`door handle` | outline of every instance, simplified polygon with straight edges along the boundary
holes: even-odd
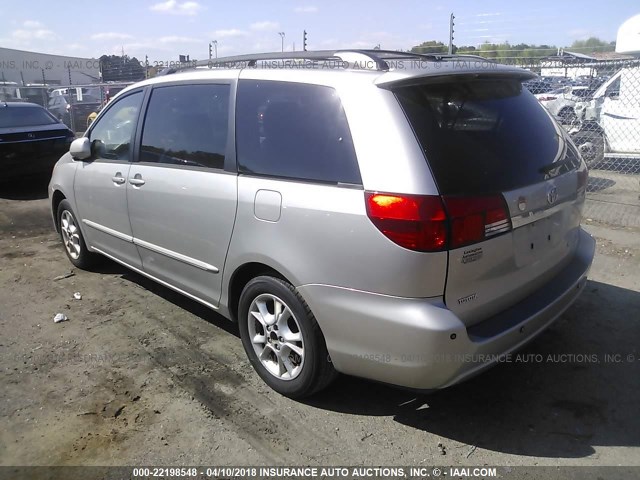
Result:
[[[141,186],[145,184],[145,182],[142,178],[141,174],[136,174],[133,178],[129,178],[129,183],[134,186]]]
[[[117,172],[115,176],[112,177],[112,180],[115,184],[120,185],[124,183],[125,183],[126,179],[122,176],[121,172]]]

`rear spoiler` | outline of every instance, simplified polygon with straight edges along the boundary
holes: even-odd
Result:
[[[380,88],[388,89],[430,83],[443,83],[468,79],[515,79],[521,81],[526,81],[538,77],[535,73],[519,68],[502,65],[491,62],[474,59],[458,59],[437,63],[426,64],[424,68],[408,70],[401,69],[388,71],[379,76],[374,82]]]

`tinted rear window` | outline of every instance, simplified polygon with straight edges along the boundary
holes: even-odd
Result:
[[[562,148],[559,132],[547,113],[532,94],[517,81],[480,79],[406,87],[397,90],[396,94],[411,124],[431,166],[441,194],[469,194],[508,191],[545,180],[549,173],[548,165],[559,160],[558,155]]]
[[[33,126],[46,125],[58,123],[58,121],[42,108],[36,107],[5,107],[0,109],[0,128],[7,128]]]
[[[239,171],[243,173],[333,183],[361,184],[360,175],[349,129],[340,99],[334,89],[329,87],[285,82],[241,80],[238,89],[236,115],[237,152]]]

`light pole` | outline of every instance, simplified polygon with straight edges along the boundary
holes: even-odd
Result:
[[[212,43],[214,47],[215,56],[216,60],[218,58],[217,51],[217,44],[218,44],[217,40],[213,40]]]
[[[284,52],[284,46],[285,32],[278,32],[281,38],[281,51]]]

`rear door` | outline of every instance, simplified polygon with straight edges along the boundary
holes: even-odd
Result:
[[[230,102],[232,84],[228,80],[202,84],[180,83],[155,87],[151,93],[142,130],[139,154],[128,175],[127,192],[129,215],[135,244],[141,257],[144,270],[157,279],[210,306],[217,306],[220,297],[222,273],[235,218],[237,199],[237,182]]]
[[[396,93],[424,150],[449,216],[450,241],[449,262],[445,294],[446,305],[468,325],[481,321],[520,301],[551,279],[569,262],[576,248],[586,180],[586,170],[572,144],[550,115],[516,79],[459,76],[442,83],[434,82],[396,89]]]

